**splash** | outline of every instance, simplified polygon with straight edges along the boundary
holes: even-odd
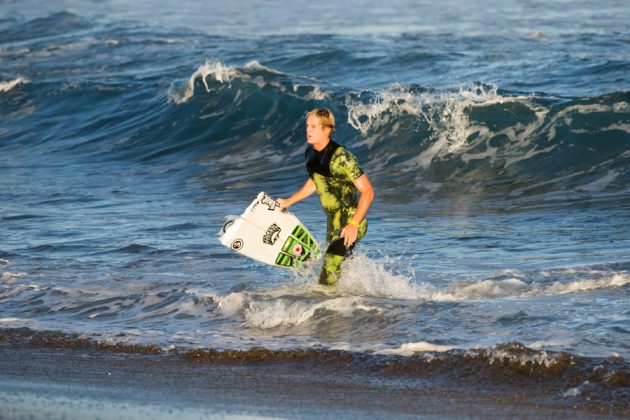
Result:
[[[342,295],[381,297],[393,299],[416,300],[430,300],[433,295],[439,294],[439,288],[426,283],[414,283],[414,273],[397,273],[394,268],[399,266],[400,260],[386,256],[381,259],[371,259],[367,255],[356,252],[352,258],[347,260],[342,269],[341,277],[336,291]]]
[[[445,288],[439,288],[431,284],[417,280],[413,272],[401,274],[394,272],[398,262],[387,257],[380,259],[371,259],[364,254],[358,253],[344,265],[337,293],[346,296],[367,296],[394,299],[429,301],[458,301],[504,299],[524,299],[540,296],[573,294],[596,290],[624,287],[630,283],[630,275],[626,272],[610,273],[588,272],[584,273],[584,278],[573,281],[557,281],[550,283],[544,280],[550,273],[542,272],[532,276],[539,281],[525,279],[533,275],[525,275],[513,270],[504,271],[498,279],[467,280],[455,282]],[[599,278],[587,278],[591,275]]]
[[[236,292],[223,296],[214,294],[212,299],[223,317],[238,321],[244,328],[265,330],[280,327],[298,327],[304,325],[320,325],[332,316],[358,320],[364,314],[377,314],[388,311],[387,306],[392,300],[428,302],[459,302],[489,300],[531,299],[540,296],[566,295],[606,289],[623,287],[630,284],[630,275],[624,272],[605,274],[595,271],[582,273],[572,273],[580,279],[573,281],[545,281],[550,274],[545,272],[524,275],[514,270],[504,272],[499,277],[473,281],[459,281],[442,288],[417,280],[412,272],[400,272],[400,260],[385,258],[380,260],[371,259],[364,254],[357,253],[344,265],[339,283],[334,289],[324,288],[312,282],[303,282],[258,292]],[[421,342],[407,344],[397,348],[382,348],[383,354],[409,354],[422,351],[447,351],[454,347]],[[545,345],[537,342],[533,347],[539,348]],[[534,277],[538,281],[533,281],[528,277]],[[563,273],[555,273],[557,277]]]

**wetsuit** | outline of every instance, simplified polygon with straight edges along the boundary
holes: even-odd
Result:
[[[315,183],[317,193],[323,208],[327,216],[327,228],[326,241],[328,245],[324,258],[324,262],[319,280],[321,284],[333,284],[337,281],[341,268],[341,264],[349,254],[359,240],[363,238],[367,230],[367,219],[363,219],[358,228],[357,241],[349,248],[345,247],[341,232],[355,213],[358,205],[357,190],[353,183],[363,174],[355,156],[346,149],[331,140],[322,151],[317,151],[310,146],[305,153],[306,167],[310,177]]]

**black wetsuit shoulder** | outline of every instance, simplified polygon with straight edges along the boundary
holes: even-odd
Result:
[[[311,146],[308,147],[305,152],[305,157],[306,167],[310,177],[312,178],[314,173],[317,173],[323,176],[329,177],[332,176],[330,168],[330,162],[335,152],[340,146],[340,145],[331,140],[323,150],[318,152]]]

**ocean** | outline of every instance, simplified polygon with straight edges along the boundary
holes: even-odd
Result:
[[[387,360],[401,371],[481,372],[479,383],[512,383],[506,372],[522,372],[525,366],[544,384],[554,384],[556,400],[570,403],[583,401],[630,406],[630,25],[628,1],[445,0],[441,2],[400,0],[388,3],[369,0],[326,3],[280,0],[246,0],[237,2],[86,0],[41,2],[4,0],[0,5],[0,337],[59,334],[78,343],[141,346],[167,352],[243,351],[264,350],[280,356],[299,351],[368,358],[370,367]],[[240,214],[261,190],[275,197],[288,197],[306,181],[304,114],[324,105],[334,111],[339,127],[333,138],[356,155],[376,190],[376,199],[368,214],[369,232],[345,267],[337,289],[329,290],[317,286],[318,262],[295,272],[258,264],[221,247],[219,235],[227,216]],[[315,196],[291,208],[321,243],[325,239],[325,216]]]

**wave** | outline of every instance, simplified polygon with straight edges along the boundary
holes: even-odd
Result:
[[[29,82],[28,80],[22,77],[18,77],[14,79],[9,81],[4,82],[0,82],[0,92],[7,92],[11,90],[20,85],[25,84]]]
[[[169,98],[180,106],[194,99],[207,104],[202,118],[217,121],[221,131],[229,126],[239,126],[233,138],[239,145],[254,140],[262,152],[252,158],[260,165],[277,163],[272,157],[289,146],[302,149],[301,117],[310,107],[327,105],[348,125],[339,129],[336,139],[357,153],[370,173],[385,187],[407,182],[416,193],[449,194],[464,192],[479,194],[508,194],[512,197],[558,191],[573,191],[591,195],[603,192],[628,195],[630,183],[630,93],[614,93],[594,98],[567,99],[540,95],[516,95],[501,91],[497,86],[469,83],[454,91],[440,91],[396,84],[382,91],[357,92],[276,71],[253,61],[242,67],[228,66],[216,60],[209,60],[198,68],[183,86],[172,85]],[[273,96],[273,103],[258,115],[257,124],[243,124],[243,117],[232,110],[261,110],[260,95]],[[279,120],[275,117],[282,109],[299,110]],[[266,128],[273,124],[280,131],[270,135]]]
[[[380,297],[392,299],[415,300],[441,302],[495,299],[525,299],[541,296],[554,296],[623,287],[630,283],[630,274],[624,270],[616,272],[586,268],[569,270],[561,269],[536,272],[523,272],[516,270],[505,270],[494,276],[478,280],[466,280],[454,282],[444,288],[416,279],[413,273],[403,274],[390,271],[387,267],[392,265],[388,261],[369,258],[365,254],[357,253],[342,270],[342,276],[336,292],[342,295]]]
[[[227,65],[220,60],[212,59],[206,59],[205,63],[197,69],[183,86],[172,84],[169,93],[169,99],[178,104],[187,103],[194,95],[196,81],[201,82],[205,88],[206,93],[215,93],[214,89],[209,86],[209,81],[218,82],[219,85],[227,85],[228,89],[232,87],[232,81],[238,80],[243,83],[255,86],[259,89],[270,87],[289,97],[310,101],[316,101],[331,100],[329,94],[320,91],[318,86],[313,84],[308,79],[301,82],[294,77],[287,81],[290,75],[264,66],[254,59],[241,67]]]
[[[321,295],[322,291],[318,286],[306,283],[264,292],[239,291],[223,295],[216,294],[208,295],[215,303],[218,311],[228,318],[238,320],[243,326],[265,330],[280,327],[294,327],[306,324],[324,324],[329,317],[351,318],[371,314],[381,314],[387,311],[387,302],[405,301],[428,302],[463,302],[493,300],[525,300],[543,296],[558,296],[621,288],[630,284],[630,275],[626,271],[616,272],[590,270],[567,273],[565,269],[554,272],[520,273],[514,270],[507,270],[493,278],[452,282],[448,287],[438,287],[430,283],[419,281],[410,276],[389,272],[383,263],[357,253],[343,268],[341,279],[335,290]],[[565,280],[571,276],[579,280]],[[386,299],[385,303],[378,299]]]
[[[505,94],[495,86],[470,84],[461,87],[458,92],[437,92],[414,87],[396,86],[365,98],[354,95],[348,105],[348,117],[350,124],[362,133],[362,142],[375,154],[385,154],[387,160],[384,169],[392,172],[391,178],[410,178],[420,183],[434,183],[425,189],[432,192],[468,191],[478,194],[505,193],[514,196],[558,190],[574,190],[594,193],[606,190],[627,193],[630,136],[628,94],[612,94],[597,98],[577,99],[561,102],[553,98]],[[393,146],[396,153],[386,153]]]
[[[1,277],[0,300],[8,305],[7,310],[22,314],[30,313],[44,315],[51,319],[70,316],[80,322],[104,322],[113,317],[120,322],[136,324],[141,321],[164,324],[183,318],[236,323],[247,329],[264,330],[326,324],[330,319],[347,319],[359,323],[365,317],[388,313],[394,303],[406,308],[415,302],[458,303],[481,301],[527,300],[542,296],[558,296],[626,288],[630,283],[630,274],[624,270],[613,272],[608,268],[600,270],[591,268],[524,273],[514,270],[507,270],[489,278],[453,282],[444,288],[416,279],[409,275],[392,273],[386,268],[387,264],[357,253],[344,267],[337,289],[330,290],[322,288],[311,281],[313,277],[303,273],[295,283],[268,290],[256,291],[236,291],[226,294],[205,292],[199,289],[177,287],[171,290],[147,290],[143,288],[114,291],[93,286],[88,289],[33,284],[27,273],[4,272]],[[125,248],[116,252],[138,252]],[[88,329],[98,326],[85,324]]]
[[[116,319],[118,323],[133,325],[142,322],[164,328],[180,319],[198,320],[204,322],[232,323],[251,332],[288,329],[294,332],[301,329],[334,324],[338,322],[360,324],[375,316],[388,317],[394,305],[404,312],[414,311],[418,303],[458,303],[492,301],[526,300],[544,296],[573,295],[625,288],[630,284],[630,276],[627,271],[611,272],[607,269],[562,270],[526,273],[509,270],[492,277],[475,281],[456,281],[443,288],[408,276],[389,272],[384,265],[357,254],[348,264],[336,290],[323,289],[310,281],[307,275],[297,283],[261,291],[236,291],[226,294],[205,292],[196,288],[148,289],[141,287],[117,291],[92,287],[88,289],[32,284],[27,273],[3,272],[0,300],[8,305],[6,313],[20,314],[21,321],[11,325],[33,325],[24,314],[38,314],[32,323],[46,325],[46,321],[35,321],[42,316],[54,324],[56,319],[74,318],[77,327],[94,332],[107,327],[109,319]],[[175,341],[190,342],[198,339],[182,335]],[[520,319],[500,319],[495,322],[516,322]],[[393,352],[376,346],[370,350]],[[129,339],[145,339],[134,333]],[[168,333],[164,332],[164,341],[169,342]],[[400,348],[401,352],[408,352],[410,348]]]
[[[201,348],[197,349],[180,348],[164,350],[154,345],[131,345],[100,341],[54,331],[35,331],[24,328],[10,329],[0,329],[0,345],[18,349],[24,346],[39,348],[58,348],[97,351],[120,354],[135,354],[144,357],[160,356],[183,362],[222,364],[291,366],[295,368],[365,374],[375,377],[430,381],[433,386],[452,386],[456,382],[458,390],[472,385],[477,389],[515,388],[520,391],[543,388],[547,394],[555,395],[572,404],[600,404],[608,409],[623,410],[629,408],[630,384],[630,366],[627,361],[619,358],[600,359],[583,357],[564,352],[537,351],[517,343],[510,343],[484,348],[463,351],[442,349],[407,355],[359,353],[341,350],[310,349],[274,350],[260,347],[247,350],[233,349],[222,350]]]
[[[28,276],[28,274],[24,272],[14,273],[8,271],[4,271],[0,277],[1,282],[2,281],[13,281],[19,279],[24,278]]]
[[[595,97],[571,98],[503,91],[497,86],[471,82],[451,90],[398,84],[379,90],[359,91],[312,77],[275,69],[256,60],[235,66],[210,57],[185,79],[173,81],[166,91],[157,91],[153,80],[97,79],[44,82],[32,80],[16,93],[15,86],[26,82],[17,78],[2,87],[9,110],[16,118],[3,122],[4,148],[18,143],[25,147],[24,153],[39,150],[47,143],[55,155],[70,155],[82,160],[129,160],[143,164],[161,164],[189,172],[211,188],[219,190],[258,188],[261,177],[273,188],[287,188],[301,164],[305,145],[303,120],[306,111],[323,105],[332,109],[340,123],[335,139],[354,151],[387,200],[400,201],[419,196],[488,195],[517,199],[538,195],[559,201],[593,199],[626,199],[630,194],[630,92],[617,92]],[[106,54],[121,46],[107,32],[89,48]]]

